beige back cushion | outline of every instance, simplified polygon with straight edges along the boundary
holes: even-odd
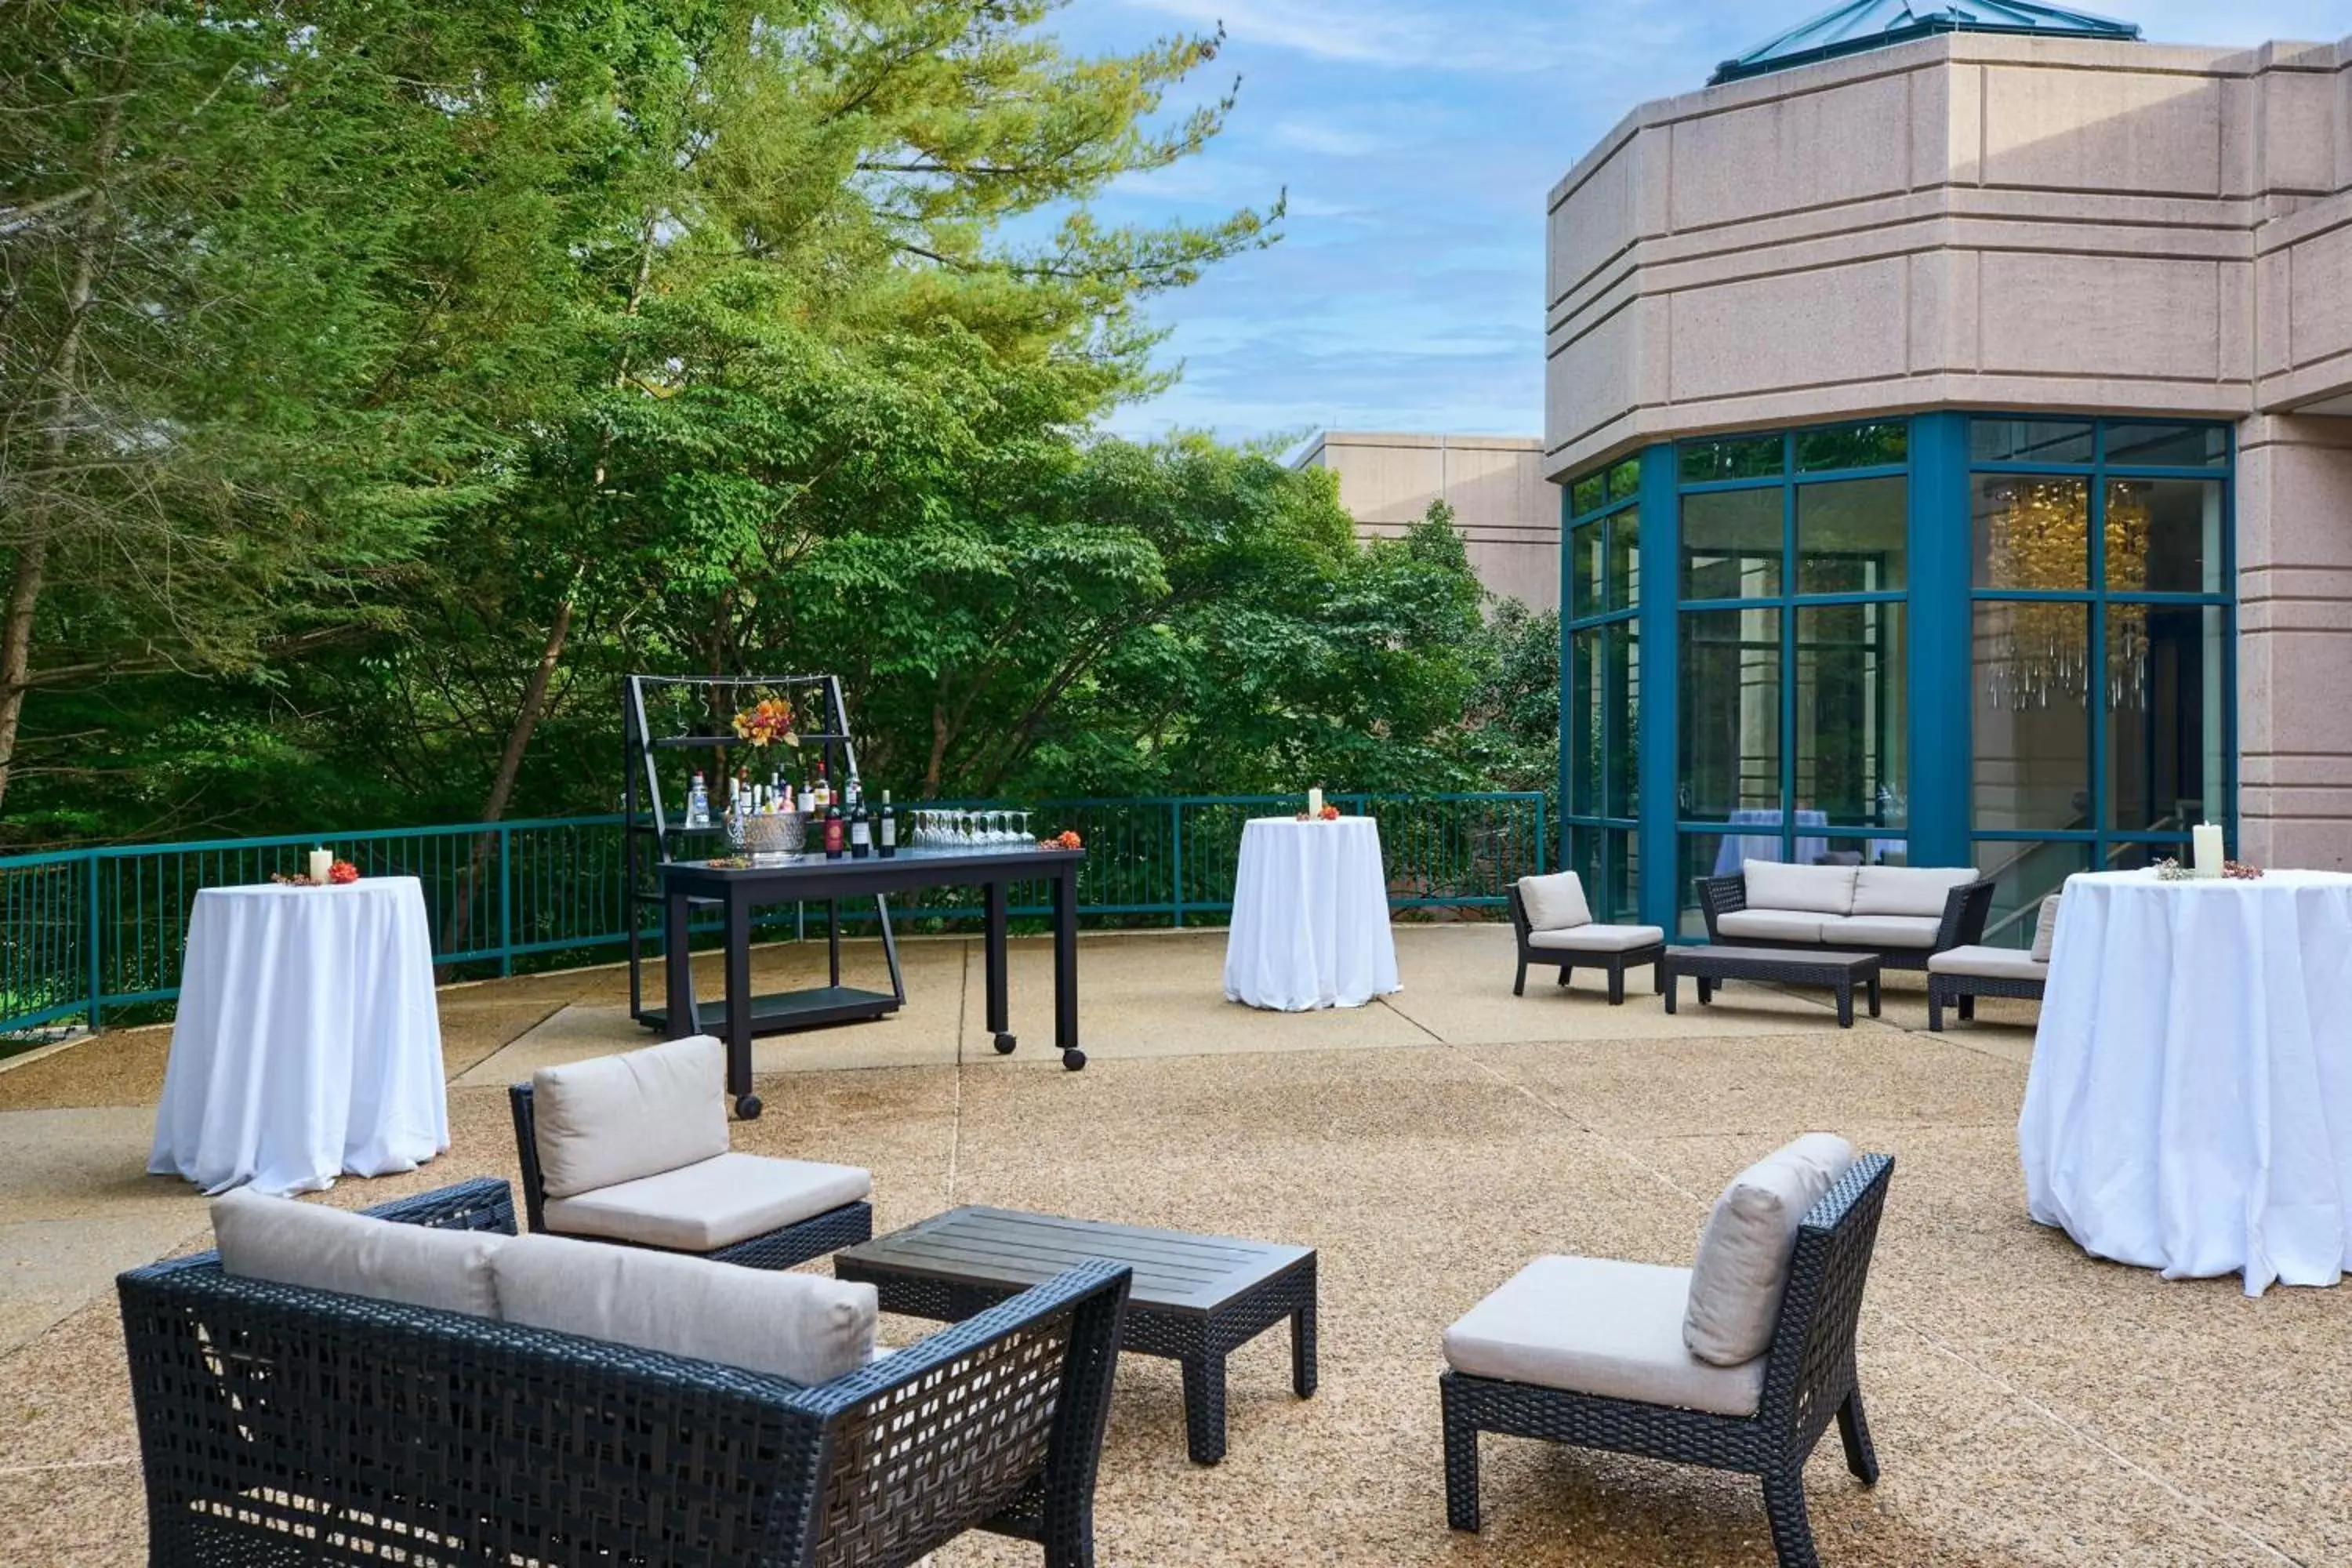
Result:
[[[1979,874],[1975,868],[1924,868],[1865,866],[1859,868],[1852,913],[1857,916],[1885,915],[1941,917],[1950,889],[1978,880]]]
[[[873,1355],[878,1297],[873,1286],[631,1247],[533,1234],[514,1238],[494,1259],[499,1313],[508,1321],[777,1374],[804,1385],[823,1383],[866,1364]]]
[[[511,1239],[502,1234],[427,1227],[382,1219],[238,1188],[213,1201],[211,1215],[224,1271],[229,1275],[487,1317],[499,1312],[491,1266],[496,1253]]]
[[[729,1152],[729,1137],[724,1087],[724,1046],[712,1036],[694,1036],[627,1053],[536,1070],[532,1079],[537,1146],[545,1196],[562,1198],[679,1168]]]
[[[1798,1230],[1804,1215],[1852,1163],[1853,1151],[1845,1140],[1832,1134],[1812,1133],[1801,1138],[1740,1173],[1720,1194],[1705,1226],[1694,1263],[1684,1328],[1684,1342],[1694,1355],[1719,1365],[1738,1365],[1767,1352],[1773,1337]]]
[[[1517,887],[1532,931],[1561,931],[1591,924],[1591,915],[1578,875],[1570,872],[1519,879]]]
[[[2062,895],[2053,893],[2042,901],[2030,956],[2037,962],[2049,963],[2053,950]]]
[[[1743,863],[1746,906],[1751,910],[1781,910],[1841,915],[1851,914],[1859,868],[1834,866],[1798,866],[1748,858]]]

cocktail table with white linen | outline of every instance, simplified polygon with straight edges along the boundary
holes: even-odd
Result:
[[[1368,816],[1329,819],[1255,818],[1247,824],[1242,839],[1224,973],[1227,999],[1258,1007],[1289,1011],[1358,1005],[1400,989],[1378,827]]]
[[[339,1174],[378,1175],[410,1171],[448,1147],[446,1100],[427,919],[420,883],[412,877],[385,877],[326,887],[262,885],[203,889],[194,899],[178,1009],[149,1171],[183,1176],[214,1194],[248,1182],[261,1192],[282,1194],[330,1188]]]
[[[2257,879],[2160,881],[2152,871],[2075,875],[2066,882],[2018,1132],[2031,1217],[2061,1227],[2094,1255],[2189,1279],[2242,1272],[2249,1296],[2273,1284],[2334,1285],[2352,1254],[2352,876],[2281,870]]]

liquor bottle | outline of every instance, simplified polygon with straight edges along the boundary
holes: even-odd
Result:
[[[796,798],[797,811],[803,818],[813,818],[815,811],[813,783],[808,776],[803,777]]]
[[[873,848],[872,823],[857,786],[852,782],[847,790],[850,805],[848,817],[850,855],[856,858],[864,858],[871,856]]]
[[[768,791],[771,799],[781,801],[787,799],[780,770],[772,770]]]
[[[887,788],[883,793],[878,816],[878,826],[877,833],[877,852],[881,858],[894,858],[897,850],[897,828],[892,808],[890,793]]]
[[[838,859],[844,857],[845,841],[845,826],[840,807],[835,803],[827,808],[823,829],[824,853],[828,859]]]
[[[698,770],[692,775],[688,797],[685,826],[689,828],[706,828],[710,826],[709,795],[703,773]]]
[[[817,764],[817,777],[814,788],[814,809],[821,814],[829,814],[835,803],[824,760],[820,758]]]

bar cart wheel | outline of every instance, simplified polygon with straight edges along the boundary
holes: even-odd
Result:
[[[1072,1071],[1081,1070],[1086,1065],[1087,1058],[1083,1050],[1076,1047],[1067,1047],[1063,1050],[1063,1064],[1067,1070]]]
[[[993,1035],[992,1042],[994,1050],[1001,1055],[1012,1053],[1016,1048],[1017,1037],[1011,1033],[998,1032]]]
[[[761,1100],[755,1094],[744,1094],[736,1100],[736,1110],[738,1118],[744,1121],[757,1120],[761,1115],[763,1108]]]

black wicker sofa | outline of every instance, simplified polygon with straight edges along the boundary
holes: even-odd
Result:
[[[1752,948],[1874,952],[1885,969],[1925,970],[1933,953],[1981,942],[1995,888],[1971,868],[1825,866],[1802,867],[1749,860],[1739,874],[1696,879],[1696,900],[1711,943]]]
[[[149,1563],[163,1568],[370,1562],[779,1565],[896,1568],[977,1527],[1041,1543],[1048,1568],[1092,1563],[1092,1499],[1130,1271],[1092,1262],[832,1382],[804,1386],[773,1375],[480,1317],[227,1275],[209,1252],[129,1271],[118,1283],[148,1499]],[[507,1183],[483,1179],[371,1210],[404,1224],[513,1234],[515,1218]]]

